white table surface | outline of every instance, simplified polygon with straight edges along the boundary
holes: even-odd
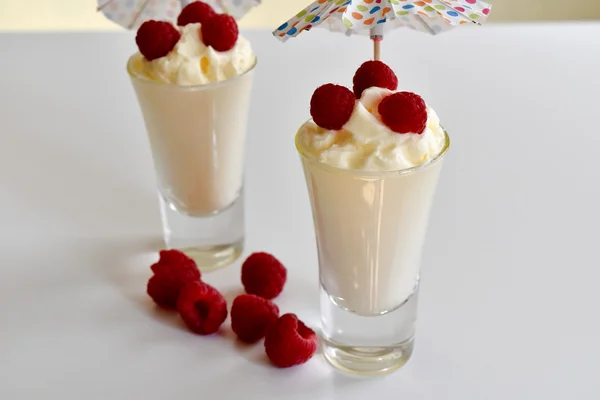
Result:
[[[600,208],[600,131],[597,121],[600,111],[600,24],[513,25],[458,29],[435,38],[401,30],[384,41],[384,58],[397,71],[402,87],[420,92],[438,112],[453,140],[438,191],[425,250],[416,350],[412,360],[399,372],[377,379],[360,379],[332,370],[320,355],[298,369],[278,370],[266,364],[261,345],[249,348],[236,345],[227,324],[222,335],[201,338],[186,331],[176,316],[155,310],[144,291],[160,241],[160,225],[152,166],[142,121],[124,66],[134,47],[131,33],[2,34],[0,45],[0,399],[334,399],[441,399],[446,400],[597,399],[600,394],[599,244]],[[283,312],[294,312],[312,326],[318,326],[317,261],[309,205],[301,169],[291,138],[308,113],[308,101],[314,88],[329,81],[350,84],[354,69],[371,54],[369,41],[316,30],[281,45],[265,31],[246,32],[259,58],[250,123],[247,163],[247,253],[266,249],[282,259],[289,268],[289,282],[278,302]],[[204,277],[232,299],[240,290],[239,263]]]

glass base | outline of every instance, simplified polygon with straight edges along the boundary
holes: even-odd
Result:
[[[241,255],[244,245],[244,214],[243,191],[234,202],[225,208],[209,215],[200,216],[187,214],[179,210],[163,196],[159,196],[163,227],[164,240],[167,248],[180,250],[196,261],[200,271],[209,271],[224,267],[232,263]]]
[[[323,342],[323,347],[324,355],[328,362],[337,368],[345,372],[364,375],[368,374],[373,375],[386,374],[394,371],[402,367],[411,357],[413,350],[413,338],[396,346],[390,347],[352,347],[340,345],[326,339]]]
[[[411,357],[413,350],[413,342],[417,312],[418,294],[418,284],[413,293],[395,308],[371,315],[360,315],[341,306],[345,302],[329,293],[321,286],[321,311],[324,354],[327,360],[335,367],[347,372],[362,374],[383,374],[391,372],[403,366]]]
[[[239,241],[228,245],[201,247],[197,247],[177,248],[181,251],[194,260],[201,271],[205,272],[221,268],[229,265],[239,258],[243,251],[244,243],[243,239]]]

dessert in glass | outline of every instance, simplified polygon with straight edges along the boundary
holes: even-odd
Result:
[[[243,178],[245,142],[251,90],[256,59],[248,40],[239,35],[236,21],[230,15],[216,14],[206,3],[194,2],[184,8],[176,25],[163,21],[147,21],[139,28],[136,39],[140,51],[129,58],[127,68],[143,115],[152,153],[157,180],[164,238],[167,247],[181,250],[194,259],[203,271],[228,265],[241,254],[244,242],[244,211]]]
[[[296,144],[303,166],[312,209],[317,244],[321,293],[321,313],[324,353],[329,362],[342,370],[366,374],[390,372],[404,365],[412,353],[416,318],[421,254],[433,198],[443,159],[449,146],[449,139],[435,112],[416,94],[397,90],[397,79],[389,67],[379,61],[368,61],[360,67],[354,79],[354,93],[345,87],[328,84],[317,89],[311,100],[311,119],[302,125],[296,135]]]

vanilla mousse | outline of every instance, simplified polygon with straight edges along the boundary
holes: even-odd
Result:
[[[418,285],[421,253],[434,192],[441,167],[441,159],[449,144],[449,140],[434,110],[427,105],[425,129],[421,132],[396,133],[382,121],[378,108],[382,100],[398,91],[374,87],[365,90],[356,102],[348,120],[341,129],[331,130],[321,128],[312,119],[302,125],[296,136],[296,144],[302,158],[313,210],[319,255],[321,284],[336,304],[357,314],[367,316],[384,314],[402,305],[413,293]]]
[[[216,51],[213,47],[204,45],[200,23],[192,23],[177,28],[181,36],[174,48],[163,57],[149,60],[139,53],[133,55],[129,60],[128,67],[142,111],[148,133],[161,194],[169,204],[180,212],[193,216],[211,215],[226,208],[236,200],[242,188],[246,124],[248,116],[253,75],[256,59],[249,42],[240,35],[232,48],[227,51]]]

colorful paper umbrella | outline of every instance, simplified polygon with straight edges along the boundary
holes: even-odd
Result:
[[[379,59],[379,44],[385,32],[400,27],[406,27],[434,35],[445,31],[462,24],[482,24],[490,13],[491,5],[478,0],[343,0],[316,0],[273,32],[275,36],[284,41],[316,26],[323,26],[333,31],[342,32],[347,34],[362,33],[368,34],[374,42],[374,52],[375,59]]]
[[[107,18],[121,26],[130,29],[136,29],[145,21],[152,19],[175,21],[182,8],[196,0],[98,0],[98,5],[97,10],[102,12]],[[231,14],[235,19],[240,19],[253,7],[260,5],[261,0],[204,0],[202,1],[212,6],[217,12]]]

